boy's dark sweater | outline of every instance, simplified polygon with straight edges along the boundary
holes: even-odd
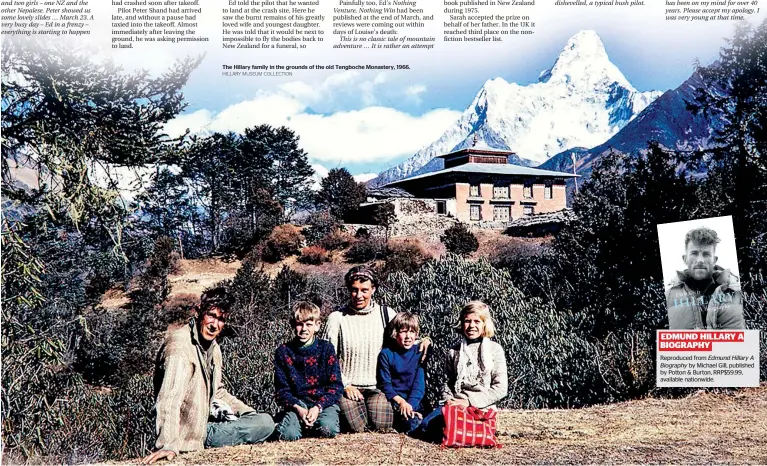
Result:
[[[403,398],[415,409],[419,409],[425,392],[425,373],[420,361],[419,345],[414,345],[408,350],[393,344],[381,350],[378,359],[377,374],[378,388],[382,390],[390,402],[397,395]]]
[[[275,353],[275,388],[277,404],[287,410],[291,410],[293,406],[302,402],[309,408],[318,404],[324,409],[338,403],[343,393],[340,369],[333,345],[328,341],[315,338],[314,342],[307,346],[303,346],[295,339],[278,347]]]

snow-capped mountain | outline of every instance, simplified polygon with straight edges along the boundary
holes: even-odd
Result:
[[[696,89],[704,87],[700,75],[696,72],[677,88],[666,92],[652,103],[620,131],[605,142],[589,149],[582,148],[565,151],[547,160],[539,168],[558,171],[572,171],[571,153],[575,151],[577,159],[577,172],[586,176],[590,173],[594,161],[610,149],[629,154],[637,154],[648,148],[648,141],[653,140],[670,149],[692,150],[710,147],[714,131],[721,126],[720,115],[693,114],[687,108],[687,103],[694,100]]]
[[[383,172],[371,184],[380,185],[421,172],[432,171],[441,168],[441,158],[430,162],[434,157],[470,145],[474,135],[491,147],[513,150],[519,158],[509,162],[527,165],[526,159],[538,164],[565,150],[576,147],[593,147],[602,143],[614,135],[662,93],[658,91],[638,92],[628,81],[614,64],[610,62],[601,40],[595,31],[581,31],[570,38],[551,68],[540,73],[539,82],[523,86],[497,78],[487,81],[457,122],[438,139],[401,164]]]

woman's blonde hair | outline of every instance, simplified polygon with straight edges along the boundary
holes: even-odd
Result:
[[[318,306],[310,302],[304,301],[298,301],[293,307],[293,314],[290,321],[292,325],[302,322],[313,320],[317,323],[319,323],[321,316],[320,310]]]
[[[480,301],[470,301],[461,309],[457,326],[457,330],[462,333],[463,329],[463,321],[465,317],[472,313],[476,313],[484,323],[484,331],[482,336],[489,338],[495,336],[495,326],[488,305]]]

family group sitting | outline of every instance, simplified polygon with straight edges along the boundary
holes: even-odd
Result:
[[[142,461],[148,465],[160,459],[173,459],[178,453],[212,447],[257,443],[269,440],[293,441],[305,436],[334,437],[342,430],[354,433],[369,430],[383,432],[398,431],[428,441],[441,441],[444,422],[441,406],[424,416],[425,373],[423,363],[431,345],[430,338],[419,339],[419,320],[416,315],[379,305],[373,299],[378,283],[374,271],[362,266],[353,268],[345,275],[345,283],[351,295],[349,304],[329,315],[319,339],[316,334],[320,327],[320,309],[307,301],[296,303],[291,321],[295,337],[275,351],[275,397],[281,411],[276,418],[256,411],[227,392],[222,385],[222,355],[216,340],[223,328],[233,301],[224,288],[214,288],[203,293],[197,316],[189,325],[170,332],[158,355],[155,372],[156,420],[157,437],[156,450]],[[489,339],[495,332],[488,305],[473,300],[462,308],[458,321],[461,338],[449,351],[445,369],[449,379],[443,388],[441,404],[491,408],[507,394],[507,368],[503,347]]]

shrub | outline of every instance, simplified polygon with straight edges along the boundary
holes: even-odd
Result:
[[[279,273],[274,277],[272,285],[276,300],[281,303],[285,303],[289,308],[293,302],[307,290],[308,284],[306,274],[294,270],[284,264]]]
[[[148,454],[153,447],[155,438],[154,427],[152,383],[149,376],[137,376],[130,379],[123,387],[112,390],[95,390],[88,386],[79,375],[54,364],[35,365],[31,364],[18,365],[28,357],[14,350],[10,353],[4,348],[3,360],[5,373],[9,367],[16,377],[17,387],[9,395],[12,408],[21,403],[19,414],[25,418],[18,426],[8,418],[4,419],[3,437],[4,449],[3,455],[13,463],[22,463],[24,458],[28,459],[37,457],[37,462],[66,464],[90,463],[112,459],[136,458]]]
[[[328,296],[328,290],[321,287],[320,282],[308,279],[304,274],[292,270],[286,265],[272,281],[253,261],[245,262],[233,279],[224,283],[236,297],[231,319],[227,325],[231,330],[221,342],[225,374],[229,391],[255,409],[276,414],[277,407],[274,401],[273,364],[274,352],[278,346],[292,338],[292,331],[289,324],[292,304],[297,300],[307,299],[316,302],[318,296]]]
[[[348,249],[345,256],[347,262],[356,263],[367,262],[384,256],[386,247],[384,242],[380,239],[374,238],[369,238],[367,239],[359,240]]]
[[[303,233],[306,239],[307,243],[311,245],[315,244],[334,230],[337,229],[340,223],[338,219],[332,215],[329,210],[321,210],[311,214],[306,221],[308,227],[304,229]]]
[[[459,223],[448,227],[440,237],[440,239],[445,246],[448,252],[450,252],[461,255],[466,255],[470,254],[478,249],[479,245],[478,241],[475,235],[468,229],[467,224]]]
[[[365,227],[360,227],[355,233],[354,237],[357,239],[367,239],[371,237],[371,233],[369,229]]]
[[[277,262],[290,255],[299,254],[304,238],[297,226],[288,224],[276,226],[270,235],[267,239],[262,250],[262,259],[269,262]]]
[[[151,368],[154,354],[159,345],[168,322],[160,306],[167,298],[170,291],[168,274],[177,269],[178,255],[173,251],[174,243],[170,238],[164,237],[157,240],[153,251],[144,268],[134,281],[137,288],[130,293],[131,301],[126,312],[117,312],[97,308],[81,319],[85,325],[78,333],[80,344],[74,366],[84,377],[87,382],[113,385],[122,383],[134,375],[148,372]]]
[[[576,332],[569,313],[558,311],[550,304],[534,298],[527,298],[514,286],[510,273],[495,268],[483,259],[473,263],[455,255],[449,255],[445,258],[427,263],[411,277],[398,272],[388,278],[388,286],[379,290],[382,302],[401,310],[406,310],[420,314],[422,334],[430,336],[434,342],[434,353],[427,365],[427,394],[430,401],[438,400],[439,390],[446,380],[445,369],[447,350],[459,338],[454,327],[460,309],[468,300],[478,299],[488,303],[497,329],[495,340],[505,348],[509,375],[509,396],[500,403],[499,407],[532,408],[581,405],[604,399],[605,390],[594,362],[597,355],[594,346]]]
[[[308,246],[310,247],[302,248],[301,255],[298,260],[302,263],[306,264],[319,265],[329,260],[328,252],[325,248],[318,246]]]
[[[347,247],[355,241],[355,238],[349,233],[338,228],[335,228],[318,242],[318,246],[319,246],[327,251],[339,250]]]
[[[388,242],[386,261],[383,270],[384,277],[392,273],[399,271],[409,274],[415,273],[427,260],[429,256],[420,241],[416,240],[393,241]]]

